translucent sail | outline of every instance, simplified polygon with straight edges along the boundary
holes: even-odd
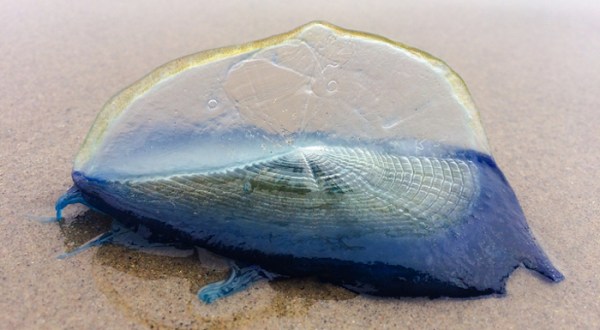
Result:
[[[336,139],[341,143],[380,141],[402,144],[402,148],[419,148],[426,141],[488,153],[486,138],[469,94],[461,79],[442,62],[422,52],[379,37],[345,30],[323,23],[311,23],[289,33],[246,45],[201,53],[177,60],[165,65],[122,92],[110,101],[99,116],[77,158],[75,169],[93,176],[145,176],[213,170],[286,152],[292,148],[323,144],[322,138]]]

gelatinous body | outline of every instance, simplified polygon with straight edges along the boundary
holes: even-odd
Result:
[[[156,70],[109,101],[94,124],[76,160],[73,172],[74,187],[57,204],[58,212],[69,203],[82,202],[127,224],[142,224],[168,238],[201,246],[242,263],[261,266],[236,269],[229,280],[206,288],[198,295],[207,302],[228,294],[261,277],[271,278],[272,273],[287,276],[315,276],[362,293],[397,296],[469,296],[503,292],[508,275],[521,263],[556,282],[562,279],[531,235],[515,195],[493,159],[475,109],[461,79],[442,62],[426,54],[379,37],[344,30],[324,23],[312,23],[289,33],[242,46],[221,49],[181,58]]]

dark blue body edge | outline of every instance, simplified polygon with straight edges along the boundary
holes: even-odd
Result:
[[[533,239],[523,218],[516,220],[516,232],[506,232],[506,239],[515,241],[521,255],[503,265],[496,276],[497,284],[488,287],[474,286],[436,278],[431,275],[401,266],[382,263],[361,264],[352,262],[332,259],[315,259],[299,258],[292,255],[267,255],[258,251],[252,251],[216,245],[209,246],[207,240],[199,240],[187,233],[176,230],[161,220],[148,217],[141,217],[133,212],[119,207],[119,201],[95,188],[108,184],[101,180],[85,177],[84,173],[74,172],[72,176],[75,184],[86,204],[117,219],[126,226],[135,227],[142,224],[149,228],[155,240],[203,246],[218,254],[247,263],[257,264],[271,272],[291,276],[316,276],[322,280],[344,286],[353,291],[384,296],[468,297],[491,294],[503,294],[506,280],[512,271],[522,263],[527,267],[536,271],[554,281],[560,281],[563,277],[552,265]],[[485,193],[489,199],[479,210],[473,217],[485,217],[491,206],[490,201],[501,199],[507,201],[511,207],[516,207],[522,213],[515,196],[504,176],[491,157],[471,150],[459,150],[454,153],[455,157],[471,160],[486,168],[498,182],[493,182],[489,185],[502,184],[504,189],[491,189]],[[492,227],[505,220],[490,223]]]
[[[209,251],[241,262],[241,265],[259,265],[269,271],[283,276],[304,277],[317,277],[319,280],[343,286],[354,292],[384,296],[396,296],[417,297],[426,296],[431,298],[442,297],[470,297],[504,292],[497,292],[492,289],[484,290],[479,290],[475,288],[460,288],[443,282],[423,273],[408,268],[377,263],[368,265],[332,259],[318,259],[298,258],[291,255],[268,255],[258,251],[250,251],[237,248],[232,249],[220,246],[211,246]],[[187,233],[175,230],[160,220],[136,216],[131,212],[112,207],[104,200],[93,194],[83,194],[86,205],[94,205],[95,210],[112,216],[120,223],[135,230],[142,224],[149,229],[151,235],[148,239],[154,242],[166,243],[183,248],[189,247],[194,245],[206,247],[208,242],[201,240],[197,240]],[[390,287],[390,278],[403,278],[407,280],[404,286]]]

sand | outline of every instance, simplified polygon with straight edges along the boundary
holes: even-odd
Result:
[[[304,1],[290,4],[277,1],[167,2],[67,2],[4,1],[0,7],[0,238],[0,329],[179,328],[544,328],[600,328],[600,220],[600,165],[600,24],[599,2],[519,2],[426,2],[369,1],[357,5],[349,1]],[[516,191],[535,236],[567,280],[554,285],[520,268],[509,279],[506,296],[470,300],[386,299],[362,296],[308,279],[259,284],[231,298],[209,306],[200,303],[193,294],[202,284],[226,275],[221,262],[201,253],[202,266],[197,251],[176,258],[114,246],[95,248],[63,261],[55,257],[108,228],[108,220],[78,207],[68,207],[64,224],[38,222],[36,218],[53,216],[53,202],[69,187],[72,161],[99,109],[108,98],[156,67],[176,57],[203,50],[261,38],[289,30],[317,18],[348,28],[372,32],[412,45],[443,59],[465,79],[479,108],[495,158]]]

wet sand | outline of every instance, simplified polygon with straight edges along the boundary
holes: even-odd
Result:
[[[397,4],[393,1],[371,1],[360,4],[338,1],[305,1],[294,4],[238,1],[202,4],[187,0],[172,4],[142,2],[121,4],[109,1],[103,3],[3,1],[0,13],[0,117],[0,329],[183,328],[546,328],[600,328],[600,220],[600,133],[600,59],[600,5],[591,2],[545,4],[541,1],[505,5],[468,2],[447,4],[434,2]],[[108,245],[62,260],[55,257],[109,228],[109,220],[79,207],[68,207],[65,224],[41,223],[34,218],[53,216],[53,202],[70,186],[71,163],[99,109],[114,94],[164,62],[189,53],[253,40],[284,32],[318,18],[346,28],[371,32],[420,48],[444,60],[464,78],[478,107],[495,157],[517,194],[536,238],[567,279],[560,284],[551,284],[523,268],[514,272],[508,282],[507,296],[468,300],[446,299],[386,299],[363,296],[309,279],[260,283],[249,290],[209,306],[200,303],[194,294],[202,284],[227,276],[222,261],[198,251],[179,251],[176,257]]]

